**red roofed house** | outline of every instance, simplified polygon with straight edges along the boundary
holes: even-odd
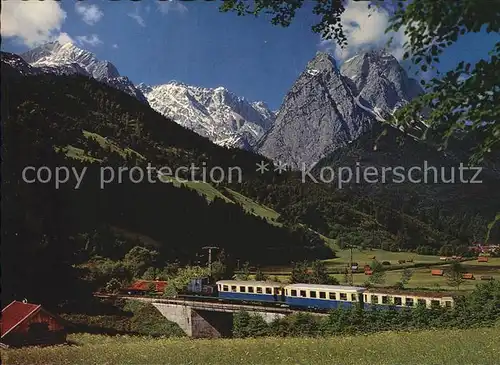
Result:
[[[25,302],[14,301],[2,309],[1,328],[1,343],[10,346],[35,345],[49,345],[60,344],[66,342],[66,331],[63,324],[63,319],[46,311],[41,305],[32,304]]]

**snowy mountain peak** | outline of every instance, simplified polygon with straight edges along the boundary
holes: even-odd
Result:
[[[144,93],[151,107],[160,113],[220,145],[250,149],[256,142],[270,127],[274,120],[275,116],[263,102],[250,103],[221,86],[214,88],[196,87],[176,81],[172,81],[166,84],[154,86],[142,85],[138,86]]]
[[[162,85],[169,85],[184,86],[186,87],[191,86],[183,82],[175,80],[172,80],[167,83]],[[158,86],[163,86],[161,85],[155,85]]]
[[[135,97],[141,101],[146,102],[145,98],[141,91],[135,88],[128,78],[121,76],[117,69],[111,62],[99,60],[94,53],[80,48],[71,43],[61,43],[54,41],[40,46],[22,54],[21,57],[32,66],[38,68],[44,72],[48,73],[63,74],[80,74],[93,77],[97,80],[108,84]]]
[[[20,56],[33,66],[37,67],[46,66],[57,66],[72,63],[77,63],[91,75],[98,80],[108,78],[121,77],[115,66],[110,61],[99,61],[93,53],[79,48],[71,43],[60,44],[56,41],[38,47],[21,55]]]

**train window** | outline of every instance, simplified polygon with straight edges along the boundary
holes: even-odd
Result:
[[[236,292],[237,290],[237,286],[231,286],[231,290],[232,292]]]
[[[343,301],[347,300],[347,294],[345,293],[340,293],[340,300],[345,300]]]
[[[302,297],[306,297],[306,291],[304,290],[300,290],[300,296]]]
[[[272,294],[272,288],[266,287],[265,289],[265,293],[268,294]]]
[[[371,295],[371,303],[374,304],[378,304],[379,301],[377,300],[379,299],[377,295]]]
[[[263,292],[262,287],[256,287],[256,293],[262,294],[261,293]]]
[[[439,307],[440,305],[440,301],[438,300],[431,300],[431,307]]]
[[[228,291],[228,286],[227,285],[223,285],[223,291]]]
[[[254,287],[248,287],[248,293],[254,293]]]
[[[394,297],[394,304],[397,305],[402,305],[402,298],[400,297]]]
[[[310,291],[310,297],[312,298],[316,298],[316,291]]]
[[[364,294],[364,302],[365,302],[369,301],[367,300],[367,296],[368,295]]]
[[[319,292],[319,298],[324,299],[326,299],[326,293],[324,292]]]
[[[424,299],[417,299],[417,304],[420,305],[426,306],[426,300]]]
[[[412,307],[414,304],[414,299],[410,297],[407,297],[405,301],[405,305],[409,307]]]
[[[245,286],[240,286],[240,290],[239,291],[244,293],[245,291],[246,293],[246,289]]]
[[[289,295],[293,296],[297,296],[297,290],[291,290],[291,294]]]
[[[355,302],[356,300],[357,302],[357,298],[356,294],[351,294],[351,301]]]
[[[450,301],[445,301],[445,305],[448,309],[449,308],[452,306],[452,302]]]
[[[336,300],[336,293],[330,292],[329,295],[329,299],[332,300]]]
[[[280,289],[278,288],[274,288],[274,295],[279,295],[280,293]]]
[[[385,295],[386,296],[382,296],[382,304],[389,304],[389,297]]]

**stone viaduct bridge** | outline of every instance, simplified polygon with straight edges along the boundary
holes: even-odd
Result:
[[[302,312],[317,315],[327,315],[323,313],[314,313],[295,310],[285,307],[267,307],[258,305],[244,304],[231,304],[214,301],[202,301],[180,298],[170,299],[145,297],[127,296],[119,296],[119,298],[146,302],[150,303],[159,310],[162,315],[170,321],[175,323],[185,332],[187,336],[195,338],[211,338],[230,337],[232,332],[233,320],[233,314],[243,311],[259,315],[268,323],[278,318],[282,318],[293,313],[298,313]]]

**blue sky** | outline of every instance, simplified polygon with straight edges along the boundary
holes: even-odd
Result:
[[[349,28],[351,41],[349,48],[341,52],[330,43],[321,40],[319,35],[312,32],[311,27],[317,20],[307,7],[299,12],[296,20],[288,29],[270,25],[269,18],[239,17],[233,13],[222,14],[218,10],[218,2],[186,2],[145,0],[138,2],[129,1],[87,0],[76,3],[72,1],[50,2],[3,2],[2,21],[3,50],[19,53],[45,41],[56,39],[71,40],[79,46],[95,53],[98,58],[109,60],[115,64],[122,75],[128,76],[134,83],[144,82],[153,85],[175,80],[199,86],[210,87],[224,86],[238,95],[253,100],[264,100],[273,109],[278,109],[284,96],[307,63],[318,50],[328,50],[340,61],[361,50],[383,47],[387,38],[383,33],[388,20],[388,14],[380,10],[369,18],[366,4],[349,2],[344,20]],[[485,56],[500,36],[469,35],[452,47],[443,56],[439,67],[442,71],[453,67],[458,60],[475,61]],[[404,37],[400,34],[395,36],[395,47],[391,50],[395,56],[401,57]]]

